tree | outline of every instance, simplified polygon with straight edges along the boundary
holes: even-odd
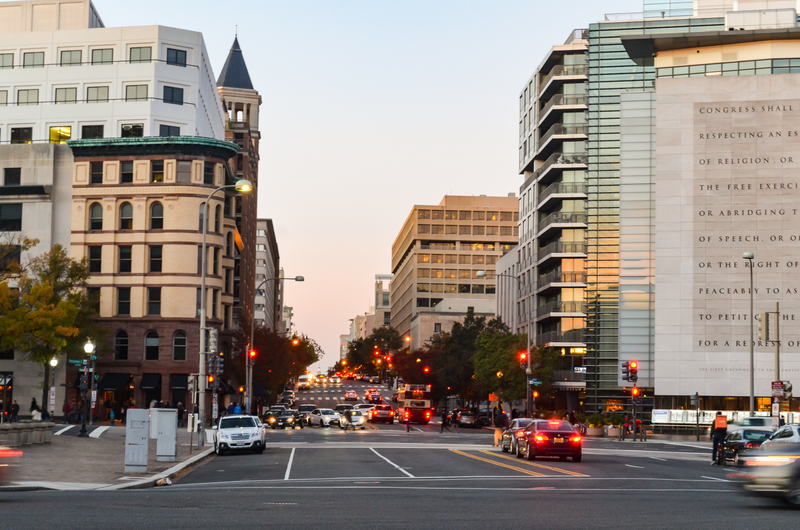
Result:
[[[509,332],[497,329],[490,329],[480,334],[476,342],[476,352],[474,358],[475,381],[478,386],[498,395],[505,401],[511,401],[525,398],[526,390],[526,378],[525,369],[520,366],[519,351],[526,351],[528,338],[524,335],[516,335]]]
[[[348,349],[346,357],[347,365],[353,370],[357,370],[369,374],[375,374],[379,372],[382,364],[377,362],[384,355],[397,352],[403,347],[403,340],[395,329],[390,327],[373,328],[371,335],[365,338],[359,338],[348,343]]]

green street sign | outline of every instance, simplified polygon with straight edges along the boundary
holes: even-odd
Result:
[[[83,362],[83,359],[78,359],[68,358],[68,364],[75,366],[81,366]]]

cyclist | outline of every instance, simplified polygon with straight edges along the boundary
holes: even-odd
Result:
[[[710,436],[713,442],[712,457],[711,465],[720,464],[724,463],[724,454],[720,459],[718,451],[723,452],[723,441],[727,433],[727,417],[723,415],[721,411],[717,411],[714,423],[711,429]]]

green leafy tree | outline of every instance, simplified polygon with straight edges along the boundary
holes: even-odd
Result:
[[[511,401],[525,398],[526,390],[526,378],[525,369],[520,366],[519,351],[526,351],[528,338],[524,335],[516,335],[500,329],[490,329],[480,334],[476,342],[476,352],[474,358],[475,382],[478,387],[487,389],[501,397],[505,401]]]
[[[377,374],[382,367],[382,357],[387,354],[392,354],[400,350],[403,346],[403,340],[395,329],[390,327],[373,328],[371,335],[365,338],[359,338],[348,343],[348,349],[346,357],[346,366],[353,370],[370,374]],[[376,362],[380,359],[381,363]]]

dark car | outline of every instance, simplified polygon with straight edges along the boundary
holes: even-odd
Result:
[[[369,421],[374,422],[385,422],[393,425],[395,418],[395,413],[393,409],[390,405],[376,405],[369,413]]]
[[[274,429],[277,425],[277,419],[279,415],[284,411],[282,410],[271,409],[263,413],[263,423],[269,426]]]
[[[570,457],[575,462],[580,462],[582,457],[582,439],[569,422],[562,420],[534,420],[523,430],[524,436],[518,438],[516,456],[520,459],[523,455],[529,460],[533,460],[538,456],[558,456],[562,461]]]
[[[298,410],[293,410],[289,409],[282,412],[277,416],[275,426],[285,429],[290,428],[294,429],[296,427],[303,428],[303,417]]]
[[[382,403],[382,397],[380,393],[376,391],[373,391],[370,395],[368,401],[370,403],[376,403],[378,404]]]
[[[772,433],[771,429],[757,428],[740,428],[728,432],[723,442],[723,447],[726,461],[730,461],[737,465],[743,464],[740,458],[750,450],[756,450],[760,449],[762,443],[769,438]]]
[[[397,392],[393,392],[392,397],[392,402],[397,403],[398,401],[399,393]]]
[[[800,509],[800,444],[788,443],[777,445],[770,450],[754,451],[742,458],[748,470],[749,479],[744,485],[745,490],[750,491],[758,495],[783,499],[788,504]]]
[[[467,409],[455,409],[452,414],[453,420],[453,424],[462,427],[466,426],[473,427],[478,427],[478,420],[477,415],[474,411]]]
[[[517,443],[518,439],[524,436],[524,428],[528,426],[533,420],[529,418],[521,418],[512,420],[507,429],[502,433],[501,450],[504,452],[511,452],[515,454],[517,453]]]
[[[344,411],[353,409],[354,406],[350,404],[345,404],[341,403],[343,404],[338,404],[334,407],[334,411],[340,414],[340,415],[344,413]]]

